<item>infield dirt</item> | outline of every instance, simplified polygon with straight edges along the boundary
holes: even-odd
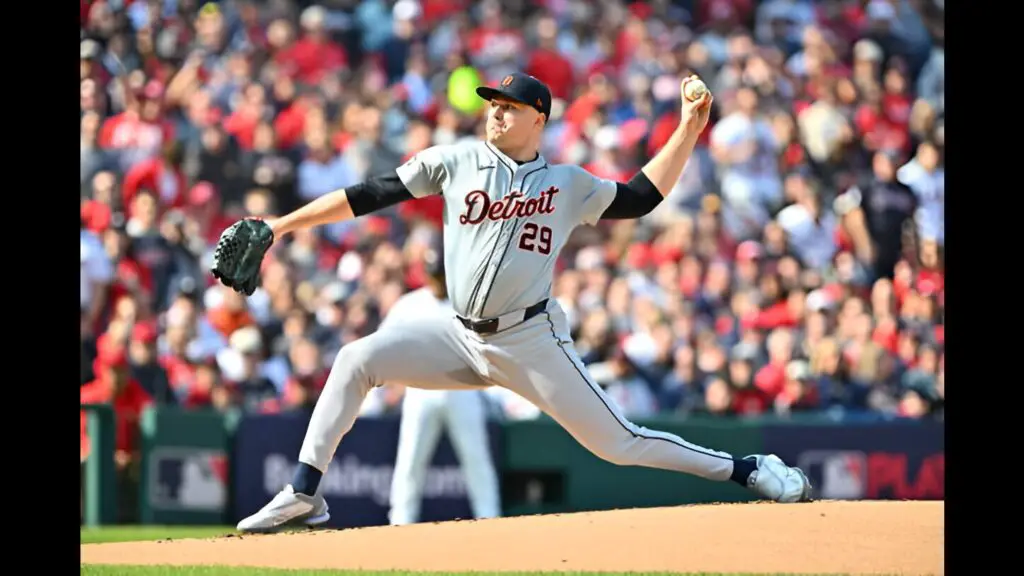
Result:
[[[944,503],[940,501],[832,501],[801,504],[747,503],[622,510],[339,530],[325,530],[257,536],[229,536],[206,539],[81,545],[82,564],[205,565],[431,571],[627,571],[892,574],[943,574]]]

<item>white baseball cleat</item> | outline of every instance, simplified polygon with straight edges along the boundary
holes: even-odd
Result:
[[[811,485],[806,475],[799,468],[787,466],[777,455],[752,455],[744,458],[756,462],[757,468],[750,476],[747,481],[748,487],[768,499],[782,503],[806,502],[811,500]]]
[[[301,524],[312,527],[320,525],[328,521],[330,517],[327,504],[322,495],[310,496],[295,492],[293,487],[289,484],[283,489],[265,506],[260,510],[239,522],[235,528],[240,532],[265,532],[272,531],[290,524]]]

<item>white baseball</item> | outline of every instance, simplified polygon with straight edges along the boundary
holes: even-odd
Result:
[[[707,92],[707,88],[703,81],[699,79],[694,79],[684,83],[684,95],[688,101],[695,101],[699,99]]]

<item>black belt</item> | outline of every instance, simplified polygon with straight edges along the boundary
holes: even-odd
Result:
[[[534,317],[544,311],[548,302],[546,298],[522,310],[522,317],[518,318],[519,311],[512,312],[501,316],[484,320],[480,320],[474,321],[460,316],[456,316],[459,321],[468,329],[481,334],[492,334],[499,331],[499,329],[505,329],[524,322]],[[503,318],[511,316],[514,314],[517,316],[509,319],[512,323],[507,326],[501,327],[500,322]]]

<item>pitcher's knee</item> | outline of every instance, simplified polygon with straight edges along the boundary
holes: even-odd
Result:
[[[637,458],[635,449],[636,445],[636,438],[630,436],[628,437],[618,437],[597,443],[589,443],[585,445],[590,451],[600,458],[613,464],[620,465],[631,465],[637,463]]]
[[[377,356],[373,335],[371,335],[350,343],[342,347],[335,360],[327,384],[338,383],[345,385],[359,385],[364,393],[368,391],[376,385],[374,378],[375,371],[373,367]]]

